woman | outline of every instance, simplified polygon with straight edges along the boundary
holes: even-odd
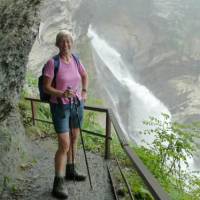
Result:
[[[71,34],[67,31],[62,31],[57,34],[56,39],[56,45],[59,50],[59,68],[57,73],[55,83],[52,84],[54,76],[54,59],[50,59],[47,63],[44,72],[44,92],[51,95],[50,101],[50,105],[53,123],[56,132],[58,137],[58,149],[55,155],[55,175],[52,193],[55,196],[59,198],[68,198],[68,193],[67,189],[64,185],[64,178],[68,180],[74,180],[81,181],[85,180],[85,176],[80,174],[75,170],[74,163],[74,159],[71,159],[76,155],[77,143],[78,137],[80,132],[79,128],[79,124],[77,118],[75,108],[71,106],[71,102],[72,97],[76,97],[80,100],[80,104],[78,108],[78,112],[80,120],[82,123],[83,113],[83,103],[87,97],[88,77],[85,69],[82,64],[78,62],[74,57],[71,52],[73,44],[73,40]],[[70,124],[72,128],[70,132]],[[70,117],[72,119],[70,123]]]

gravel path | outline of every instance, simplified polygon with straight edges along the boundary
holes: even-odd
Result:
[[[5,194],[0,198],[8,200],[10,199],[31,200],[51,200],[56,199],[51,196],[51,192],[54,175],[54,167],[53,163],[54,155],[57,146],[54,140],[45,138],[47,139],[39,140],[35,141],[29,148],[34,154],[34,158],[37,162],[30,168],[25,170],[25,176],[19,182],[21,188],[20,191],[11,196],[7,194]],[[87,154],[89,165],[92,181],[93,186],[93,190],[90,189],[89,181],[88,176],[86,182],[82,182],[66,181],[66,187],[68,187],[69,192],[69,196],[68,200],[110,200],[114,199],[112,193],[111,188],[108,177],[105,160],[101,157],[97,155],[88,152]],[[77,157],[77,162],[78,170],[86,174],[87,172],[83,152],[84,151],[80,150]]]

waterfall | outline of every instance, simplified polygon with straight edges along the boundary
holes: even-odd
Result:
[[[107,95],[107,100],[110,101],[110,105],[114,111],[117,116],[121,126],[125,131],[126,135],[131,138],[138,144],[141,140],[141,136],[138,131],[142,131],[146,128],[143,124],[143,121],[149,118],[149,116],[154,116],[161,120],[161,113],[165,113],[171,116],[169,111],[165,105],[158,99],[144,86],[136,82],[130,73],[127,67],[122,59],[121,55],[113,48],[93,30],[91,26],[88,31],[88,35],[91,39],[91,43],[95,53],[94,58],[96,64],[96,68],[98,75],[99,80],[104,90]]]

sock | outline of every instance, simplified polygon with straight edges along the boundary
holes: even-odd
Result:
[[[67,163],[67,166],[71,166],[75,164],[74,163]]]
[[[64,176],[63,172],[55,172],[55,176],[61,178],[65,177]]]

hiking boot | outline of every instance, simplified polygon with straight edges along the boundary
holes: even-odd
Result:
[[[55,177],[54,180],[52,194],[53,196],[61,199],[67,199],[68,197],[68,191],[65,185],[64,184],[64,178],[59,177]]]
[[[68,180],[83,181],[85,181],[86,177],[85,175],[81,174],[76,171],[75,166],[74,164],[67,164],[66,167],[66,172],[65,179]]]

